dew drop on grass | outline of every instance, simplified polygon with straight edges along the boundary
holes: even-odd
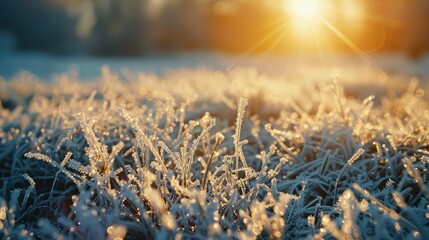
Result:
[[[401,224],[400,226],[399,222],[395,222],[394,227],[395,225],[395,230],[398,231],[402,230],[401,229]]]

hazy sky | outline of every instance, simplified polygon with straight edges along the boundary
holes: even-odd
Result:
[[[229,0],[172,0],[168,1],[156,0],[41,0],[37,1],[17,0],[2,0],[0,4],[0,41],[3,51],[13,47],[20,50],[35,50],[61,54],[132,55],[137,56],[155,52],[213,50],[223,52],[268,54],[296,52],[323,52],[340,51],[369,53],[384,51],[403,51],[416,56],[429,49],[428,36],[425,23],[429,21],[429,2],[422,0],[401,1],[351,0],[257,0],[253,1]]]

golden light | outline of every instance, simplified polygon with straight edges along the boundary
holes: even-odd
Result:
[[[294,32],[301,34],[299,35],[306,34],[304,35],[311,34],[315,31],[320,27],[320,18],[325,15],[328,8],[328,4],[327,1],[317,0],[285,0],[283,5],[284,9],[290,20],[291,25],[293,28]]]

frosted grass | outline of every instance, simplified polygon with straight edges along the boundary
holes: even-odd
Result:
[[[128,72],[125,80],[105,66],[98,80],[84,82],[69,75],[62,75],[51,83],[41,82],[27,73],[8,81],[0,80],[0,177],[0,230],[2,239],[87,239],[155,238],[160,239],[292,238],[301,239],[429,239],[428,176],[429,153],[429,110],[425,93],[428,89],[413,79],[402,85],[393,84],[397,80],[375,73],[359,82],[342,81],[340,77],[326,80],[308,78],[288,80],[261,75],[252,69],[237,69],[226,74],[207,70],[180,70],[161,78],[151,74]],[[362,96],[369,85],[373,95]]]

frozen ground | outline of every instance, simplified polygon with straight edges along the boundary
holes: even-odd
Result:
[[[325,57],[322,65],[319,58],[273,57],[262,59],[205,54],[139,59],[116,59],[58,58],[31,54],[0,57],[0,94],[0,238],[85,239],[145,238],[224,239],[285,238],[302,239],[429,239],[429,201],[428,180],[429,154],[428,59],[413,62],[400,55],[374,56],[372,67],[351,56]],[[79,63],[79,71],[69,65]],[[22,68],[30,72],[15,73]]]

